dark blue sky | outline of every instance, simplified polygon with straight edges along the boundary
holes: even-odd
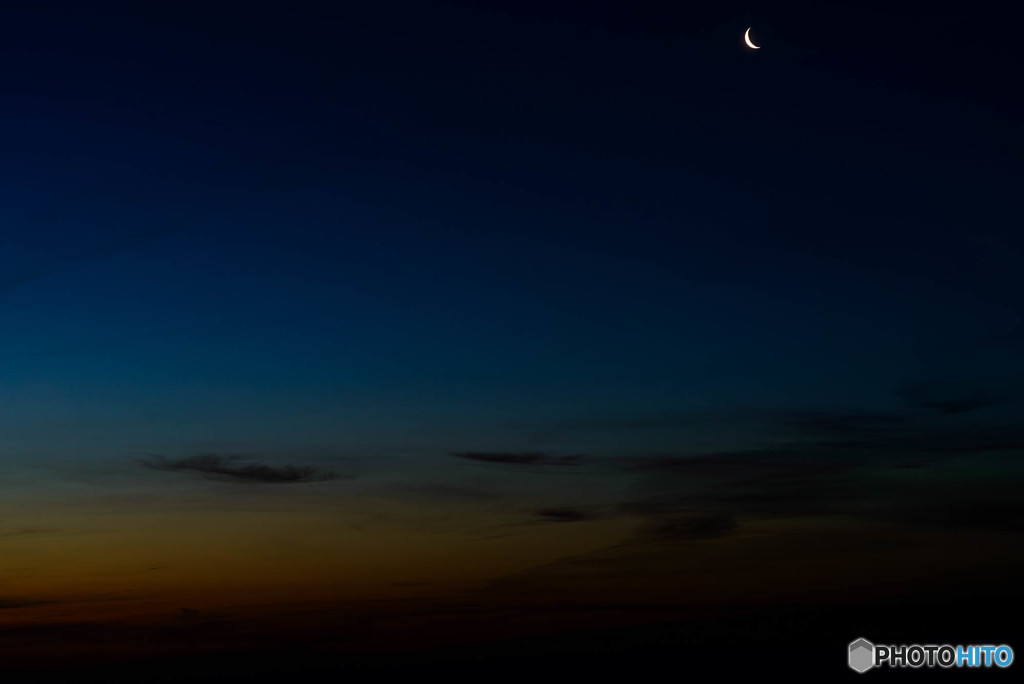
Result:
[[[1014,59],[1005,16],[949,13],[881,17],[855,9],[769,11],[755,6],[695,10],[654,6],[495,4],[490,10],[455,2],[372,9],[217,5],[197,12],[120,6],[87,11],[7,12],[3,18],[2,199],[5,423],[61,440],[72,430],[129,436],[122,450],[176,451],[193,442],[386,445],[421,440],[439,450],[530,446],[528,423],[716,407],[893,405],[899,387],[915,381],[1002,384],[1022,371],[1011,349],[1020,338],[1019,263],[1020,101],[1002,75]],[[748,24],[764,49],[752,52],[737,42]]]

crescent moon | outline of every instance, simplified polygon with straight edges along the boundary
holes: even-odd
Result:
[[[760,46],[755,45],[751,40],[749,36],[749,33],[752,27],[751,27],[746,30],[744,36],[744,40],[747,46],[753,49],[760,49]]]

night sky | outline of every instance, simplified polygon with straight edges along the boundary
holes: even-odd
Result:
[[[559,656],[608,668],[607,643],[622,646],[616,665],[644,677],[643,664],[817,636],[816,657],[846,675],[845,645],[857,637],[1020,645],[994,624],[1024,602],[1024,318],[1022,312],[1024,129],[1022,11],[938,2],[920,12],[858,4],[425,1],[418,2],[54,3],[0,12],[0,656],[29,670],[123,671],[133,681],[198,661],[242,676],[244,668],[373,670],[392,657],[500,667],[509,650],[542,666]]]

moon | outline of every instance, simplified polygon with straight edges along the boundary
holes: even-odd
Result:
[[[753,49],[760,49],[760,46],[755,45],[751,40],[749,36],[749,33],[752,27],[749,27],[746,31],[744,35],[744,40],[747,46]]]

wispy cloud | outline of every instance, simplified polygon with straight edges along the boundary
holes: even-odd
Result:
[[[675,516],[653,519],[638,532],[637,539],[641,541],[683,541],[720,538],[729,535],[737,529],[738,525],[735,517],[732,513],[724,512],[713,512],[682,516]]]
[[[675,522],[691,515],[725,516],[735,514],[741,523],[752,518],[836,515],[854,519],[1013,531],[1023,529],[1024,513],[1012,486],[1024,476],[1015,454],[1024,449],[1024,424],[963,423],[956,420],[891,412],[872,413],[845,411],[776,412],[764,433],[783,436],[747,449],[662,456],[623,457],[610,460],[623,475],[634,475],[627,500],[619,506],[619,513],[646,518],[649,530],[688,529],[659,522],[667,516]],[[966,482],[958,464],[969,458],[974,465]],[[912,473],[927,469],[931,472],[926,478]]]
[[[931,409],[946,415],[952,415],[976,411],[1003,403],[1008,399],[1006,395],[988,388],[967,386],[957,383],[919,382],[906,385],[897,390],[897,394],[909,404],[916,407]]]
[[[70,532],[64,530],[53,528],[24,528],[13,530],[0,530],[0,537],[24,537],[47,536],[53,536],[70,534]]]
[[[586,459],[580,455],[570,455],[560,456],[542,452],[527,452],[523,453],[507,452],[458,452],[451,455],[460,458],[475,461],[510,465],[539,466],[578,466],[584,464]]]
[[[0,610],[16,609],[21,608],[55,604],[60,602],[51,600],[19,599],[4,599],[0,598]]]
[[[551,522],[577,522],[591,520],[597,517],[592,513],[578,508],[560,507],[551,507],[540,509],[536,512],[543,520]]]
[[[336,472],[309,467],[283,466],[278,467],[257,463],[243,464],[239,462],[245,457],[235,455],[225,456],[210,454],[174,459],[158,456],[139,460],[143,465],[154,470],[177,472],[195,472],[209,478],[240,483],[298,483],[328,481],[340,478]]]
[[[804,432],[810,435],[861,435],[865,434],[882,435],[906,428],[909,419],[901,412],[874,412],[855,410],[794,410],[766,414],[766,418],[777,423],[781,426]]]

